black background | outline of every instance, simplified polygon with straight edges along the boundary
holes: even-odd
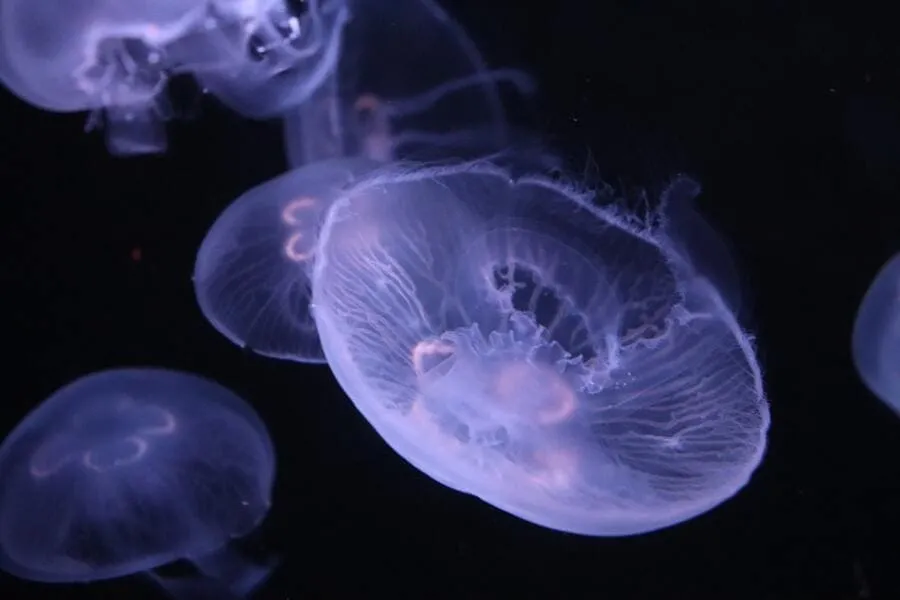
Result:
[[[0,430],[7,431],[58,387],[83,374],[124,365],[155,365],[195,372],[216,379],[253,403],[270,428],[280,459],[273,507],[260,536],[286,560],[258,598],[284,600],[345,597],[476,598],[846,599],[900,597],[900,419],[868,393],[854,373],[848,343],[855,309],[876,271],[900,246],[900,59],[890,2],[881,10],[856,1],[841,9],[766,0],[717,3],[573,0],[530,4],[476,0],[446,0],[445,5],[471,32],[492,64],[525,67],[542,83],[537,125],[578,175],[656,186],[675,170],[687,170],[704,184],[700,208],[730,241],[743,274],[744,324],[757,335],[773,417],[768,454],[746,490],[710,513],[670,529],[631,538],[590,538],[558,533],[527,524],[429,480],[391,452],[344,397],[327,368],[264,360],[232,346],[205,322],[194,301],[191,274],[198,243],[219,212],[239,193],[284,170],[278,125],[243,121],[207,99],[197,118],[171,126],[171,150],[161,158],[109,158],[100,135],[82,133],[84,116],[43,113],[4,93],[0,99],[2,224],[3,390],[0,402]],[[155,598],[156,590],[137,578],[86,586],[47,586],[0,575],[2,598]]]

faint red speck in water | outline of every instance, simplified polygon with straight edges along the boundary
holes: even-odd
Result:
[[[133,247],[130,253],[130,257],[132,261],[137,262],[141,261],[142,257],[142,249],[139,247]]]

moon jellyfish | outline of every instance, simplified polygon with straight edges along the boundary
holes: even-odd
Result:
[[[163,2],[142,2],[122,0],[1,0],[0,5],[0,80],[10,91],[32,105],[55,112],[91,111],[88,128],[104,122],[108,147],[114,155],[128,155],[163,152],[167,144],[163,122],[173,114],[166,97],[166,84],[174,75],[194,75],[202,85],[228,105],[247,115],[272,115],[305,100],[334,67],[340,34],[348,16],[344,0],[311,0],[302,3],[303,11],[293,11],[290,0],[170,0]]]
[[[900,414],[900,346],[900,254],[893,257],[879,272],[866,293],[859,308],[852,334],[852,351],[857,370],[864,382],[871,391]]]
[[[500,93],[501,85],[529,95],[534,83],[525,73],[511,69],[489,70],[467,33],[433,0],[395,0],[386,3],[367,0],[346,0],[351,17],[343,31],[340,58],[330,76],[311,94],[309,100],[286,113],[284,131],[289,163],[296,166],[338,156],[363,156],[386,162],[397,158],[423,160],[454,158],[475,158],[506,149],[512,139]]]
[[[558,530],[596,536],[633,535],[677,524],[714,508],[744,487],[763,456],[770,417],[754,346],[722,298],[716,282],[698,271],[667,228],[665,215],[635,216],[619,205],[596,206],[593,195],[541,177],[513,178],[507,171],[482,162],[438,167],[388,166],[343,193],[325,217],[312,276],[314,313],[325,356],[339,383],[361,413],[396,452],[432,478],[530,522]]]
[[[250,563],[228,544],[254,530],[268,511],[274,474],[274,451],[265,427],[249,405],[221,385],[193,375],[151,368],[109,370],[83,377],[60,389],[28,415],[0,445],[0,567],[19,578],[44,582],[89,582],[147,572],[177,560],[189,560],[205,577],[182,580],[153,576],[157,582],[174,595],[205,593],[210,598],[244,597],[267,577],[270,567]]]
[[[267,357],[307,362],[320,362],[324,360],[310,309],[309,273],[314,256],[320,223],[333,198],[359,176],[372,170],[378,164],[360,157],[320,162],[296,169],[257,186],[236,199],[217,219],[202,242],[196,261],[194,276],[195,293],[202,312],[214,328],[234,343]]]

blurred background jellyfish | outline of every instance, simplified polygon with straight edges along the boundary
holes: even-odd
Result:
[[[165,2],[143,2],[123,0],[0,0],[0,80],[10,91],[32,105],[55,112],[90,111],[89,127],[102,122],[106,130],[108,148],[116,156],[163,152],[166,147],[165,121],[173,112],[166,96],[166,84],[174,75],[194,75],[202,86],[233,109],[250,116],[270,116],[303,102],[335,67],[340,36],[348,17],[345,0],[169,0]]]
[[[637,216],[618,205],[598,207],[592,194],[542,177],[513,178],[508,171],[483,162],[433,167],[390,165],[344,192],[325,217],[312,276],[314,314],[326,358],[341,386],[373,427],[406,460],[435,479],[533,523],[563,531],[599,536],[633,535],[680,523],[714,508],[744,487],[763,457],[770,415],[752,342],[722,298],[718,282],[696,268],[666,224],[666,214]]]
[[[319,227],[325,212],[344,187],[374,168],[378,164],[362,157],[317,162],[291,171],[257,186],[236,199],[217,219],[202,242],[196,261],[193,279],[197,299],[202,312],[215,329],[235,344],[267,357],[305,362],[324,362],[310,306],[309,272],[314,259]]]
[[[852,333],[852,351],[857,370],[864,382],[871,391],[900,414],[900,348],[900,253],[885,264],[875,278],[860,305]]]
[[[153,578],[175,597],[244,598],[266,578],[272,566],[252,564],[228,543],[253,531],[267,514],[274,475],[274,452],[265,426],[249,405],[221,385],[194,375],[152,368],[108,370],[83,377],[61,388],[25,418],[0,447],[0,567],[17,577],[44,582],[88,582],[147,572],[173,561],[188,560],[204,576],[182,579]]]
[[[433,0],[346,0],[350,17],[343,32],[338,62],[328,78],[309,95],[310,100],[285,113],[284,133],[289,164],[297,166],[339,156],[362,156],[385,162],[395,159],[435,160],[477,158],[506,149],[515,141],[503,100],[505,87],[523,98],[533,93],[534,83],[526,73],[510,69],[490,70],[465,30]]]

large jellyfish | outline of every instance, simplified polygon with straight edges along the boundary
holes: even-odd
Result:
[[[502,99],[511,97],[500,92],[506,86],[523,100],[534,92],[533,80],[523,72],[511,69],[490,70],[466,32],[433,0],[393,0],[389,3],[370,0],[346,0],[351,17],[343,31],[339,60],[328,77],[309,95],[310,100],[285,113],[285,141],[290,165],[297,166],[340,156],[364,156],[385,162],[396,159],[420,160],[478,158],[522,142],[513,135]]]
[[[164,122],[172,112],[166,98],[166,84],[173,75],[194,75],[205,88],[235,110],[250,116],[271,116],[305,101],[335,67],[342,30],[349,16],[345,0],[310,0],[300,3],[289,0],[167,0],[159,2],[140,2],[133,0],[0,0],[0,80],[10,91],[32,105],[56,112],[91,111],[89,126],[104,120],[110,152],[123,155],[163,152],[166,146]]]
[[[323,224],[313,274],[313,310],[325,356],[341,386],[370,423],[401,456],[433,478],[531,522],[554,529],[589,535],[632,535],[677,524],[714,508],[744,487],[763,456],[770,416],[753,344],[724,301],[717,282],[694,267],[694,256],[672,235],[666,215],[670,203],[697,192],[680,177],[659,208],[638,217],[618,205],[599,206],[591,194],[539,177],[513,178],[508,171],[482,162],[436,167],[393,165],[367,178],[336,199]]]
[[[872,283],[859,308],[852,334],[852,353],[859,374],[871,391],[900,414],[900,321],[900,253],[891,258],[882,268]]]
[[[213,327],[234,343],[267,357],[306,362],[324,362],[310,307],[309,273],[314,259],[319,227],[327,208],[342,189],[379,164],[364,158],[348,158],[318,162],[291,171],[257,186],[240,196],[220,215],[203,240],[196,260],[193,280],[199,307]]]
[[[248,595],[268,574],[271,567],[246,561],[229,543],[255,529],[268,511],[274,474],[274,452],[264,424],[246,402],[214,382],[189,374],[151,368],[109,370],[83,377],[60,389],[25,418],[0,447],[0,567],[21,578],[45,582],[88,582],[150,571],[173,561],[188,560],[205,576],[178,580],[153,576],[172,595],[223,599]]]

